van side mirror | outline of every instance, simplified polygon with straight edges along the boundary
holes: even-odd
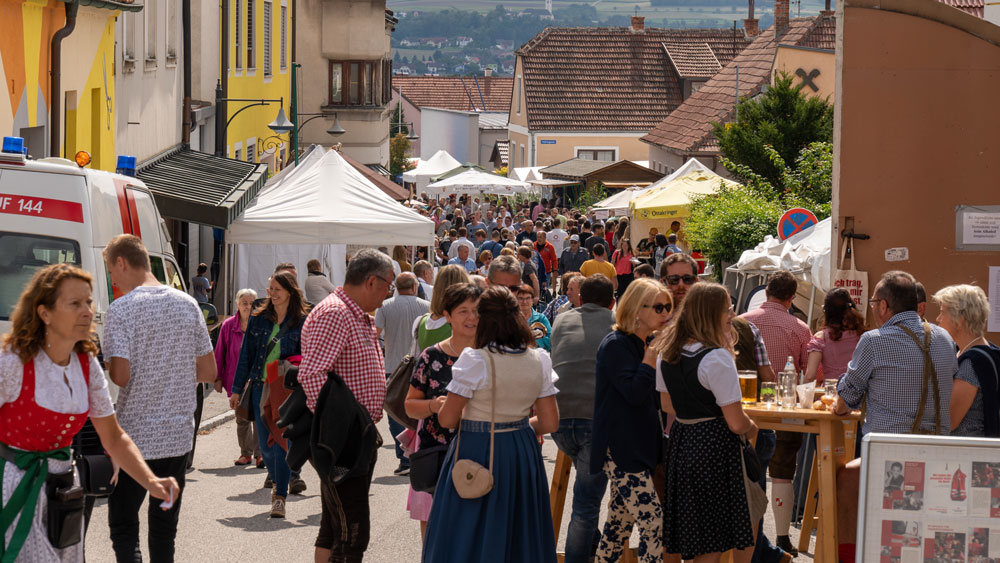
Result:
[[[219,322],[217,311],[214,305],[207,303],[199,303],[206,325],[211,327]]]

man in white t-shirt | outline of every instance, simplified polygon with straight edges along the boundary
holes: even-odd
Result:
[[[195,432],[196,383],[214,383],[217,373],[212,346],[200,308],[192,296],[160,283],[151,272],[149,257],[140,239],[132,235],[118,235],[103,250],[111,280],[122,294],[112,302],[106,314],[103,345],[104,358],[108,359],[110,380],[121,387],[116,406],[120,426],[132,439],[152,471],[159,477],[174,477],[183,491],[188,458]],[[139,551],[139,511],[146,495],[145,488],[122,471],[109,501],[109,524],[111,540],[118,560],[133,560]],[[175,491],[173,507],[168,510],[149,510],[148,529],[150,556],[172,562],[181,500]]]
[[[562,227],[562,223],[557,221],[556,226],[547,233],[547,239],[553,246],[556,252],[557,256],[561,255],[569,235]]]

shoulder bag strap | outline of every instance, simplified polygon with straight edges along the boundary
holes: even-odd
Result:
[[[492,477],[494,457],[495,420],[496,385],[495,372],[495,364],[493,356],[488,350],[484,350],[489,359],[489,369],[491,385],[491,415],[490,438],[490,449],[489,472]]]
[[[282,323],[277,334],[272,338],[268,344],[265,355],[265,360],[271,353],[274,347],[287,332],[289,324],[285,323]]]
[[[902,324],[898,325],[919,347],[924,357],[924,367],[920,401],[915,419],[911,428],[911,433],[915,433],[919,430],[924,412],[929,386],[933,385],[935,413],[935,434],[941,434],[940,406],[940,395],[936,372],[930,353],[930,337],[931,329],[929,323],[923,322],[924,342],[920,342],[919,338],[907,327]]]

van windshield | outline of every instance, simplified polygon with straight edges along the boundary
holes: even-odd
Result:
[[[24,288],[38,270],[48,265],[60,263],[81,264],[80,246],[73,240],[37,235],[4,232],[0,232],[0,320],[8,320]]]

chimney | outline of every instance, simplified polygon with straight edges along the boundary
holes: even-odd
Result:
[[[789,27],[789,0],[775,0],[774,15],[774,23],[775,37],[784,32]]]
[[[492,69],[490,68],[486,68],[484,72],[484,74],[486,77],[490,77],[492,74]]]
[[[759,21],[755,18],[754,7],[754,0],[748,0],[748,16],[744,21],[745,35],[750,38],[755,37],[759,34]]]
[[[631,16],[631,31],[634,33],[644,33],[644,16]]]

